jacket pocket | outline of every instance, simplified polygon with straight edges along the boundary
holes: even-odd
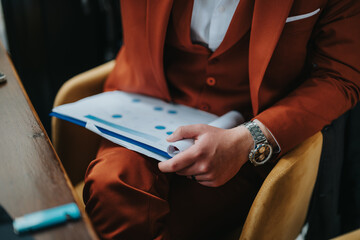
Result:
[[[314,11],[304,14],[289,17],[286,19],[286,23],[283,30],[283,34],[290,33],[292,34],[300,32],[312,31],[313,28],[318,18],[320,10],[320,8],[319,8]]]
[[[311,12],[304,14],[288,17],[286,20],[286,23],[292,22],[308,18],[313,16],[319,13],[320,12],[320,8],[317,9]]]

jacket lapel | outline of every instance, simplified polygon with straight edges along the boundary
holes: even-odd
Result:
[[[163,56],[164,46],[167,28],[171,11],[173,0],[147,0],[147,8],[146,31],[146,35],[147,41],[149,45],[148,48],[150,55],[150,63],[152,67],[158,89],[158,97],[162,98],[165,100],[170,101],[170,94],[166,83],[165,74],[164,76]]]
[[[265,0],[255,0],[255,2],[251,30],[249,52],[249,70],[250,88],[254,117],[259,113],[259,89],[272,55],[274,51],[288,16],[293,2],[293,0],[275,0],[271,1]]]
[[[222,42],[216,50],[212,55],[211,58],[214,58],[222,54],[229,49],[241,39],[247,33],[250,28],[251,24],[253,8],[253,0],[240,0],[239,5],[238,5],[224,38]]]

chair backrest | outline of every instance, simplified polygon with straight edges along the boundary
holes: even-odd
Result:
[[[74,186],[75,185],[82,181],[87,167],[90,161],[95,158],[101,137],[91,132],[86,129],[68,122],[53,117],[52,122],[52,139],[54,147],[59,156],[66,171]],[[93,95],[102,92],[104,82],[114,66],[114,61],[111,61],[98,67],[76,76],[69,80],[62,86],[58,92],[53,107],[79,100],[85,97]]]

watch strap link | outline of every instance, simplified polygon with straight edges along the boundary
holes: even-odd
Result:
[[[268,143],[267,139],[266,138],[258,125],[254,122],[249,121],[244,124],[247,129],[248,129],[252,136],[254,141],[254,144],[255,146],[261,143]]]

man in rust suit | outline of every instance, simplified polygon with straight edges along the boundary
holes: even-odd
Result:
[[[357,103],[360,93],[360,3],[355,0],[283,0],[279,1],[257,0],[241,0],[236,6],[223,39],[215,49],[193,38],[194,9],[199,0],[166,0],[162,1],[148,0],[123,1],[121,5],[124,39],[124,44],[116,60],[116,65],[106,82],[104,90],[109,91],[118,89],[147,95],[197,108],[220,115],[232,110],[240,111],[250,123],[226,130],[204,125],[181,126],[167,141],[174,141],[184,138],[195,138],[194,146],[170,160],[161,163],[104,140],[96,158],[90,165],[85,178],[84,198],[87,211],[101,237],[107,239],[213,239],[234,228],[245,219],[251,204],[260,186],[278,158],[303,141],[314,134]],[[257,143],[253,138],[256,134],[262,136],[263,142],[274,149],[272,156],[266,155],[262,165],[257,167],[249,161],[249,154]]]

